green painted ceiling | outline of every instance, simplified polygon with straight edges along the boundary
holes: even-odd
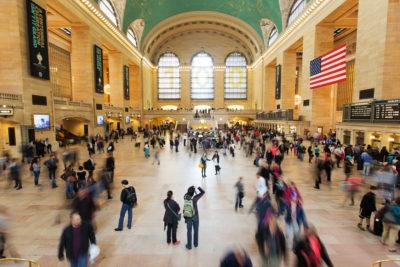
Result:
[[[280,33],[282,29],[282,21],[280,9],[279,0],[126,0],[126,4],[123,22],[123,31],[126,32],[130,24],[136,19],[144,19],[145,23],[145,27],[142,38],[143,39],[150,30],[156,25],[162,21],[172,16],[187,12],[198,11],[211,11],[218,12],[233,16],[242,20],[254,28],[263,40],[263,37],[260,25],[260,19],[266,18],[274,22]],[[100,0],[94,0],[97,2]]]
[[[262,33],[260,26],[260,19],[267,18],[273,21],[281,32],[282,27],[279,0],[127,0],[126,5],[123,23],[123,29],[125,33],[131,22],[137,19],[143,18],[145,22],[145,27],[142,38],[142,40],[152,28],[160,22],[172,16],[186,12],[199,11],[210,11],[219,12],[239,18],[254,28],[263,40]]]

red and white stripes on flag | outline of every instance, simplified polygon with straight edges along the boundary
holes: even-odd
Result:
[[[346,80],[346,46],[345,44],[315,59],[310,62],[310,89],[314,89],[320,87],[336,83]]]

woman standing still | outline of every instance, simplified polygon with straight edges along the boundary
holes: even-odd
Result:
[[[209,161],[211,160],[207,158],[207,154],[205,153],[203,153],[203,156],[201,158],[201,164],[203,165],[201,169],[202,171],[202,176],[203,178],[207,177],[206,175],[207,161]]]
[[[180,241],[176,239],[176,234],[179,220],[178,217],[180,218],[179,212],[180,210],[179,204],[174,200],[173,193],[172,191],[168,191],[167,196],[167,197],[164,201],[165,212],[163,220],[164,222],[164,231],[166,226],[167,228],[167,242],[169,246],[171,242],[171,237],[174,246],[179,245]]]

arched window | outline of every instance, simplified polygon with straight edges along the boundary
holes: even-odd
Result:
[[[133,30],[130,27],[127,32],[127,36],[130,41],[136,46],[137,46],[137,42],[136,37]]]
[[[305,6],[306,5],[305,0],[295,0],[295,1],[292,6],[289,13],[288,20],[288,21],[287,25],[289,26],[302,12],[304,10]]]
[[[180,83],[179,58],[173,53],[168,52],[161,55],[158,62],[158,99],[181,99],[180,92]]]
[[[114,23],[117,27],[119,26],[118,24],[117,15],[110,1],[111,0],[100,0],[99,5],[101,11],[107,16],[110,21]]]
[[[247,62],[245,57],[241,53],[235,52],[228,55],[225,62],[226,67],[225,70],[225,82],[224,99],[247,99]]]
[[[274,27],[271,31],[269,36],[268,43],[268,47],[272,45],[272,43],[276,40],[278,36],[278,32],[276,27]]]
[[[191,99],[214,99],[214,79],[213,60],[211,56],[207,53],[203,52],[199,52],[192,58],[191,65]]]

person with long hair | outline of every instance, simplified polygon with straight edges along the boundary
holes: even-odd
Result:
[[[177,229],[180,218],[180,207],[178,203],[174,200],[173,192],[171,190],[167,192],[167,197],[164,201],[165,214],[163,219],[164,223],[164,231],[166,227],[167,229],[167,242],[169,246],[171,243],[171,239],[174,246],[179,245],[180,243],[176,236]]]

